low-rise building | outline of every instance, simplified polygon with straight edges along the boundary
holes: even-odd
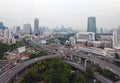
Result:
[[[94,41],[95,39],[95,33],[91,32],[80,32],[75,35],[76,39],[76,42],[79,43],[85,42],[88,41]]]
[[[76,48],[79,49],[81,51],[82,51],[94,54],[105,56],[112,57],[112,55],[117,51],[115,50],[110,48],[108,49],[109,48],[103,49],[98,48],[90,47],[79,46],[79,47]]]
[[[73,45],[76,44],[76,40],[74,36],[69,38],[69,43]]]
[[[18,48],[17,49],[18,53],[22,53],[26,51],[26,48],[24,47],[20,47]]]
[[[30,55],[28,54],[24,54],[21,59],[24,60],[31,58],[30,57]]]

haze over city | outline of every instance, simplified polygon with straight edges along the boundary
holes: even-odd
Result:
[[[120,0],[1,0],[0,5],[0,83],[120,83],[120,8]]]
[[[58,27],[59,26],[63,25],[66,27],[70,27],[80,29],[86,29],[87,27],[87,18],[90,16],[94,16],[96,17],[96,21],[97,27],[110,28],[117,28],[118,25],[120,25],[120,0],[82,0],[1,0],[0,5],[0,21],[3,21],[5,25],[9,27],[10,28],[17,25],[19,26],[23,26],[24,23],[31,23],[33,28],[33,21],[35,17],[39,18],[40,24],[40,26],[45,26],[51,28],[55,28],[57,24]]]

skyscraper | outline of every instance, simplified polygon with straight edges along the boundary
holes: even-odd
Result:
[[[39,19],[37,18],[35,18],[34,23],[34,33],[35,35],[39,35]]]
[[[31,28],[32,30],[31,26],[32,25],[28,23],[23,25],[24,29],[24,33],[27,34],[31,34],[32,32]]]
[[[13,34],[18,34],[20,31],[20,26],[14,26],[13,29]]]
[[[0,29],[3,29],[1,30],[5,29],[5,25],[4,27],[3,22],[0,22]]]
[[[96,17],[88,17],[88,23],[87,28],[87,32],[92,32],[96,33]]]

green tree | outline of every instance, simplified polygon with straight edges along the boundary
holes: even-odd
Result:
[[[86,46],[88,46],[88,42],[86,40],[85,45]]]
[[[98,67],[95,71],[102,74],[103,72],[101,67]]]
[[[93,69],[89,66],[87,66],[85,72],[85,76],[88,78],[93,79],[94,75]]]
[[[23,81],[22,79],[21,83],[35,83],[39,81],[44,81],[46,83],[85,83],[85,79],[84,76],[80,75],[75,73],[75,75],[71,73],[71,69],[69,65],[68,65],[62,61],[58,60],[60,59],[53,58],[45,61],[42,61],[41,64],[37,64],[29,73],[25,75]]]
[[[104,49],[104,44],[100,44],[101,45],[97,47],[103,49]]]
[[[119,55],[120,54],[116,53],[114,54],[116,59],[120,59]]]
[[[76,73],[72,73],[70,79],[70,83],[86,83],[85,78],[85,77],[81,75]]]
[[[35,72],[32,70],[30,71],[24,76],[24,80],[22,80],[22,82],[29,83],[37,83],[35,82],[39,81],[40,74]]]
[[[103,69],[103,75],[108,78],[114,81],[116,80],[115,76],[112,72],[107,69]]]
[[[38,53],[34,53],[30,54],[30,59],[35,58],[46,55],[47,54],[46,51],[41,51]]]
[[[120,54],[116,53],[114,54],[116,59],[120,59],[119,55]],[[116,61],[115,60],[115,64],[120,67],[120,62]]]

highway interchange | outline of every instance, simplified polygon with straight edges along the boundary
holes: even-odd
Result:
[[[4,72],[0,77],[0,83],[8,83],[6,82],[10,80],[8,79],[11,79],[13,77],[22,70],[26,67],[33,64],[38,62],[42,60],[49,59],[55,57],[59,56],[58,55],[57,53],[56,55],[52,55],[44,56],[37,58],[29,60],[19,64],[8,71]]]
[[[109,69],[111,71],[120,77],[120,68],[116,66],[115,65],[108,62],[100,59],[101,58],[96,57],[96,55],[94,55],[88,56],[88,55],[81,52],[77,53],[74,51],[64,48],[63,48],[59,46],[56,47],[55,45],[54,48],[55,49],[59,50],[55,52],[57,52],[57,54],[53,55],[42,56],[42,57],[37,58],[29,60],[19,64],[16,66],[12,68],[8,71],[4,72],[0,77],[0,83],[5,83],[10,79],[13,77],[22,70],[26,67],[30,65],[38,62],[45,59],[49,59],[49,58],[61,56],[61,54],[62,54],[69,56],[67,55],[71,56],[70,55],[74,56],[78,55],[77,56],[85,58],[88,60],[93,61],[95,63],[96,63],[102,67],[105,68]],[[103,76],[94,74],[94,76],[98,79],[103,83],[113,83],[112,81],[105,78]],[[80,69],[84,71],[85,71],[85,67],[80,66],[79,64],[74,63],[70,61],[65,61],[65,62],[78,69]],[[51,51],[53,50],[51,46],[48,46],[46,49],[46,50]],[[39,41],[35,40],[33,41],[31,42],[33,43],[37,42]]]

